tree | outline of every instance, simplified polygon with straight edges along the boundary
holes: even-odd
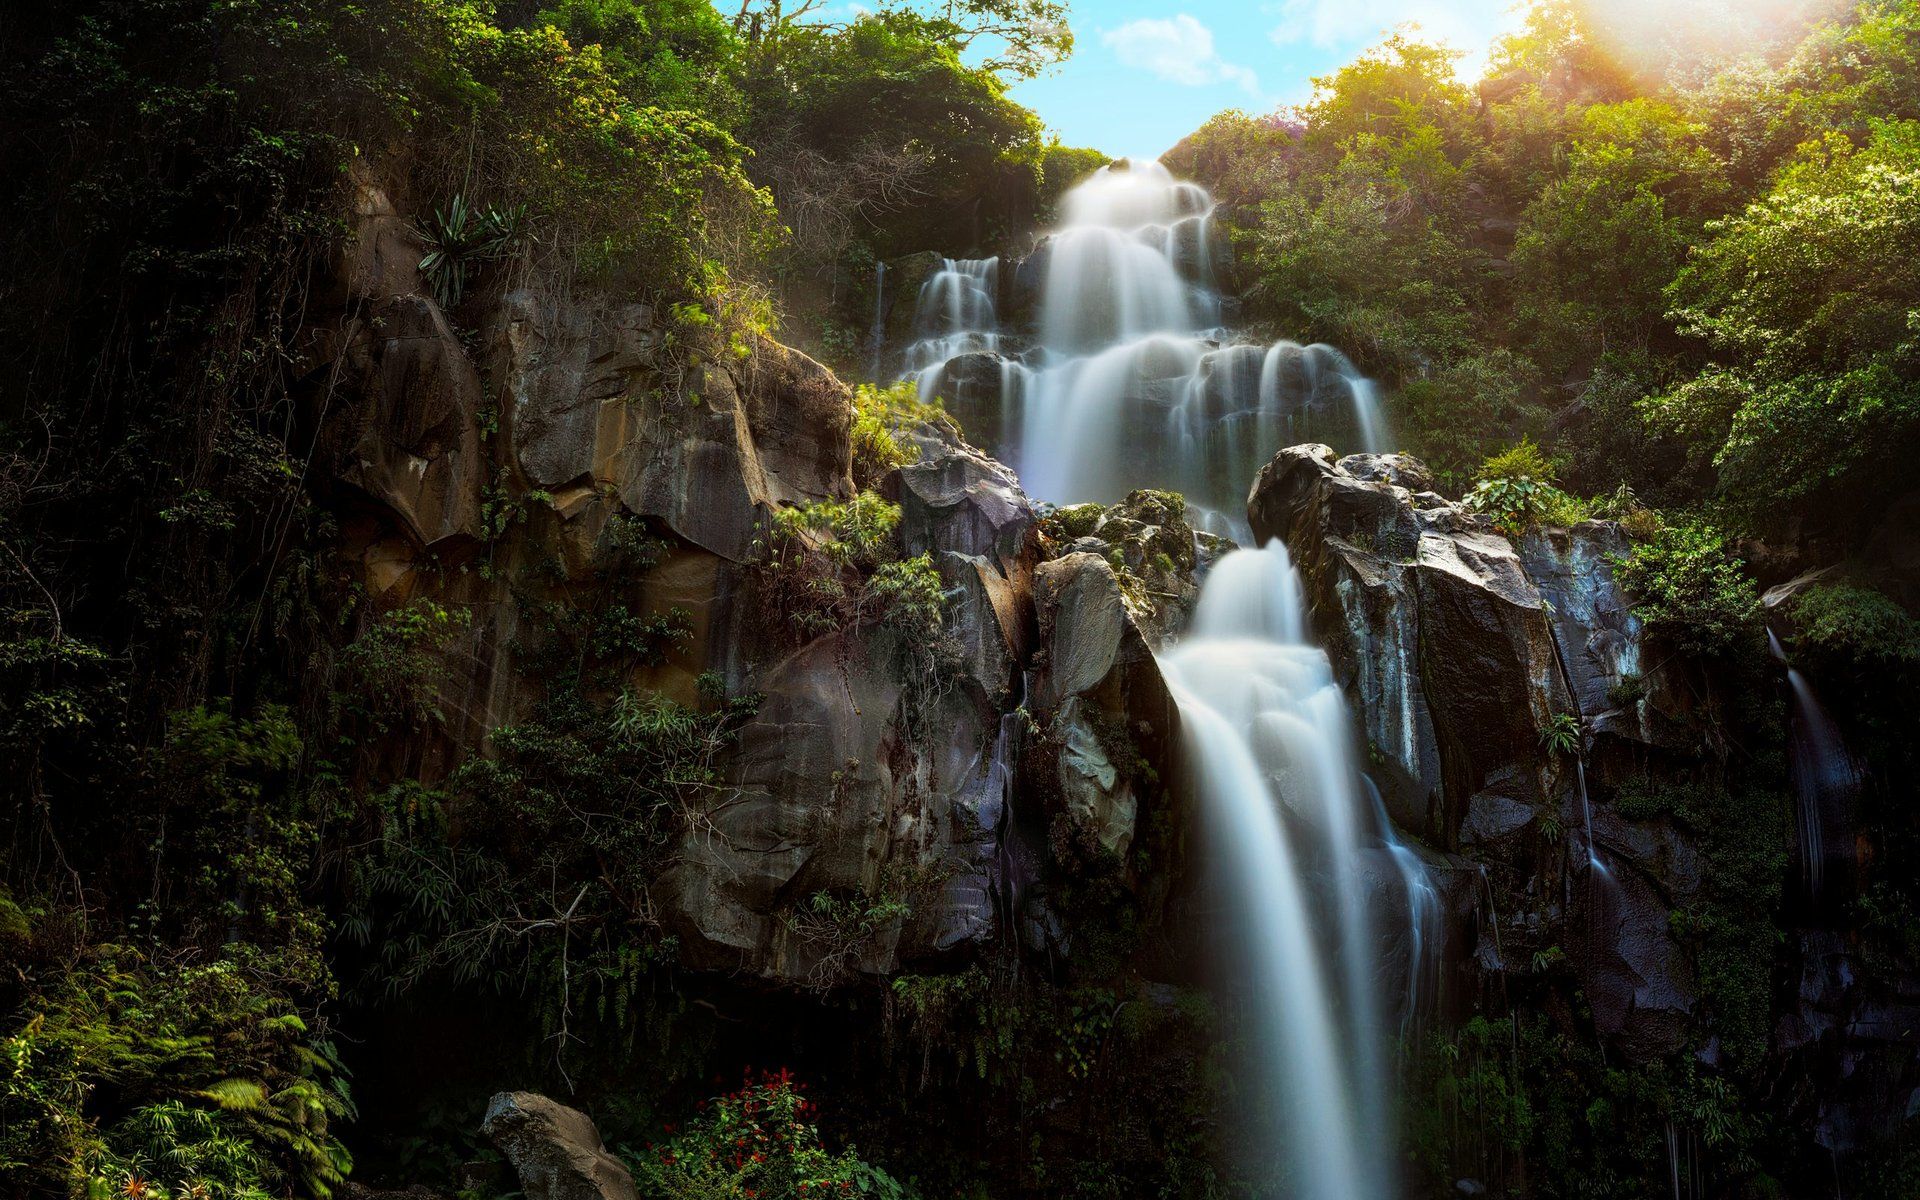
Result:
[[[1920,266],[1911,249],[1920,243],[1920,122],[1878,123],[1869,142],[1858,148],[1838,134],[1809,149],[1783,172],[1770,193],[1738,215],[1710,225],[1711,237],[1669,289],[1677,322],[1723,362],[1717,394],[1735,393],[1724,422],[1686,428],[1695,439],[1725,436],[1715,453],[1722,495],[1754,520],[1793,501],[1826,523],[1857,516],[1904,482],[1894,468],[1920,424]],[[1649,401],[1648,415],[1680,431],[1682,413],[1671,399]]]

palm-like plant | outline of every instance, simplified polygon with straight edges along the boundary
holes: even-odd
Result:
[[[460,302],[471,279],[484,263],[506,258],[526,240],[527,210],[525,204],[505,209],[495,207],[477,208],[469,203],[464,194],[456,193],[445,208],[436,208],[428,220],[415,223],[415,230],[428,250],[418,264],[440,306],[449,309]]]

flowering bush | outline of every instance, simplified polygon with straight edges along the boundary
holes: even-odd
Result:
[[[700,1104],[700,1115],[685,1128],[664,1127],[670,1139],[637,1152],[623,1147],[643,1194],[675,1200],[831,1200],[838,1197],[870,1197],[876,1200],[913,1200],[916,1193],[883,1170],[862,1160],[851,1146],[836,1155],[828,1152],[811,1120],[817,1107],[802,1094],[804,1088],[785,1070],[746,1077],[739,1089]]]

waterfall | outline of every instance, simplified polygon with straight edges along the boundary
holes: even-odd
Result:
[[[875,270],[875,309],[868,340],[870,357],[869,378],[876,383],[880,381],[884,370],[886,345],[887,287],[887,264],[883,261],[878,261]]]
[[[1161,657],[1161,669],[1179,705],[1193,792],[1232,927],[1234,989],[1251,1002],[1253,1112],[1277,1121],[1244,1129],[1244,1142],[1274,1154],[1284,1194],[1304,1200],[1382,1200],[1396,1193],[1392,1031],[1408,1032],[1425,983],[1437,977],[1439,899],[1417,854],[1397,840],[1354,750],[1351,718],[1326,654],[1311,642],[1301,581],[1281,542],[1225,554],[1205,579],[1189,633]],[[1018,469],[1030,495],[1057,503],[1118,500],[1137,487],[1182,491],[1201,527],[1251,542],[1243,509],[1251,477],[1278,449],[1311,436],[1355,450],[1384,450],[1387,433],[1371,386],[1339,351],[1323,345],[1233,343],[1221,328],[1210,195],[1154,163],[1120,163],[1097,173],[1063,198],[1064,223],[1038,250],[1037,342],[1016,356],[998,310],[998,261],[949,261],[922,286],[904,371],[930,400],[950,389],[970,406],[997,383],[998,417],[969,432]]]
[[[1852,758],[1846,749],[1838,727],[1822,705],[1811,683],[1802,672],[1790,665],[1777,634],[1768,629],[1769,653],[1785,668],[1792,704],[1788,749],[1790,776],[1795,798],[1796,830],[1803,888],[1809,900],[1819,904],[1825,891],[1826,837],[1828,822],[1844,826],[1847,804],[1859,781]]]
[[[948,361],[969,354],[998,354],[1001,344],[997,312],[998,258],[972,260],[949,259],[923,283],[915,308],[915,340],[906,350],[906,376],[916,377],[921,395],[931,398],[938,393],[940,378]]]
[[[950,262],[923,286],[916,312],[917,337],[901,377],[916,379],[923,399],[949,397],[953,360],[980,354],[998,356],[998,419],[968,433],[1017,470],[1030,493],[1056,503],[1113,502],[1138,487],[1181,491],[1207,531],[1250,541],[1242,513],[1248,481],[1279,448],[1304,441],[1326,441],[1348,450],[1385,451],[1391,438],[1372,386],[1340,351],[1325,345],[1235,343],[1222,326],[1223,304],[1217,290],[1213,199],[1202,187],[1177,180],[1158,162],[1121,162],[1093,175],[1062,199],[1063,225],[1044,239],[1029,262],[1041,284],[1030,345],[1014,354],[1018,337],[1003,329],[995,305],[997,260]]]
[[[1253,1069],[1284,1120],[1286,1193],[1307,1200],[1367,1200],[1393,1195],[1390,1071],[1381,983],[1387,956],[1370,908],[1371,880],[1392,878],[1406,888],[1410,915],[1434,898],[1416,859],[1401,859],[1386,839],[1355,757],[1345,702],[1325,653],[1307,641],[1299,581],[1282,542],[1235,552],[1220,560],[1205,584],[1190,633],[1160,661],[1180,708],[1209,846],[1242,921],[1234,947],[1243,958],[1266,1055]],[[1416,942],[1426,931],[1416,923],[1407,932]]]

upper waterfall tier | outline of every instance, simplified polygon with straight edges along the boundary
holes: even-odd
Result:
[[[912,344],[905,349],[902,375],[917,380],[923,398],[942,400],[974,437],[1016,468],[1034,495],[1053,502],[1116,501],[1134,488],[1155,487],[1184,493],[1204,529],[1246,537],[1241,511],[1248,479],[1280,447],[1311,439],[1362,450],[1383,448],[1387,436],[1371,385],[1337,349],[1282,341],[1268,346],[1234,342],[1223,328],[1214,201],[1201,186],[1176,180],[1162,164],[1121,162],[1097,172],[1062,198],[1062,225],[1044,237],[1018,273],[1036,293],[1014,321],[1006,313],[1008,290],[997,261],[948,261],[920,287]]]

